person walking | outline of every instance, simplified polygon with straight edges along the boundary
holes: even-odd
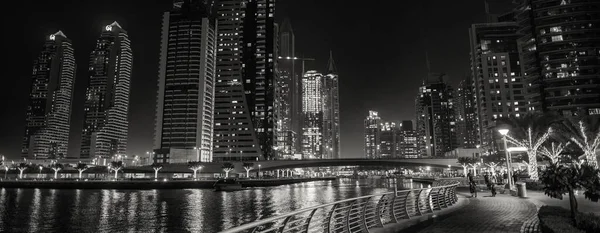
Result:
[[[467,175],[468,181],[470,183],[474,182],[473,181],[473,176],[471,172],[469,171]]]
[[[509,182],[508,178],[508,174],[505,172],[504,171],[503,178],[503,182],[504,184],[508,184],[508,180]]]
[[[477,187],[475,182],[473,181],[471,181],[469,186],[470,192],[473,195],[470,197],[475,197],[476,199],[477,195]]]
[[[490,188],[490,180],[489,173],[486,172],[484,176],[484,180],[486,185],[489,190]]]

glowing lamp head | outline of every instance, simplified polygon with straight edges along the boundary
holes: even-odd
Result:
[[[105,28],[106,31],[112,31],[112,25],[107,25]]]
[[[49,39],[54,41],[55,39],[55,35],[53,34],[49,36]]]
[[[507,129],[499,129],[498,131],[501,135],[506,136],[508,134],[509,130]]]

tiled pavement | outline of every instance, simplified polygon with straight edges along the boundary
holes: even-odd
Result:
[[[530,200],[513,197],[506,194],[499,194],[495,197],[491,197],[489,192],[480,192],[477,198],[470,198],[470,203],[466,206],[447,216],[447,217],[433,223],[429,226],[424,228],[418,232],[429,233],[438,232],[442,233],[461,232],[472,232],[477,233],[484,232],[488,233],[503,232],[538,232],[537,211],[539,207]],[[464,193],[462,195],[471,195]]]

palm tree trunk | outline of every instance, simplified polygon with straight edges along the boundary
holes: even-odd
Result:
[[[79,179],[83,178],[82,177],[82,172],[84,171],[80,170],[79,173]]]
[[[574,190],[569,188],[568,190],[569,196],[570,206],[571,212],[571,216],[574,223],[576,224],[576,215],[578,211],[578,205],[574,192]]]
[[[155,179],[157,179],[158,172],[159,171],[155,169]]]
[[[23,173],[24,170],[20,170],[20,173],[19,178],[22,179]]]
[[[58,171],[56,170],[55,170],[54,179],[58,179],[57,178]]]
[[[229,177],[228,176],[229,171],[225,171],[226,173],[225,178]]]
[[[194,172],[193,178],[196,179],[197,177],[197,170],[193,170]]]
[[[118,177],[118,170],[115,170],[115,179],[119,178]]]

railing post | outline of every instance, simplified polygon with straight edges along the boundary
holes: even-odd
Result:
[[[429,208],[430,213],[433,213],[433,205],[432,201],[431,194],[433,190],[433,188],[429,190],[426,201],[427,201],[428,205],[428,210]]]
[[[282,221],[282,226],[279,228],[277,232],[281,233],[285,230],[284,229],[289,221],[293,216],[288,216],[288,218],[287,216],[283,222]]]
[[[349,208],[347,210],[345,218],[346,220],[346,228],[347,232],[351,233],[350,226],[350,213],[351,213],[354,206],[358,201],[359,200],[354,200],[356,201],[353,201]]]
[[[442,208],[446,208],[448,207],[447,200],[447,187],[443,187],[442,189],[441,187],[442,192],[443,192],[441,196],[441,200],[443,201],[441,205],[440,204],[440,209]]]
[[[420,216],[422,215],[420,208],[420,199],[421,193],[422,193],[424,189],[420,189],[416,197],[416,207],[417,215]]]
[[[393,223],[397,223],[398,222],[394,208],[395,203],[397,196],[395,192],[394,194],[391,198],[391,203],[389,203],[390,209],[390,214],[392,218],[393,219],[391,219]]]
[[[456,191],[457,185],[454,185],[452,188],[452,193],[453,201],[455,204],[458,200],[458,196],[457,198]]]
[[[361,212],[362,224],[364,231],[362,232],[366,232],[369,233],[369,231],[366,220],[366,210],[369,203],[369,200],[372,198],[368,197],[364,202],[364,205]]]
[[[386,202],[387,202],[386,195],[388,194],[384,194],[379,200],[377,205],[376,208],[376,217],[378,221],[378,225],[379,227],[383,227],[382,212],[382,208],[381,207],[385,201]],[[385,206],[383,209],[384,210],[385,210]]]
[[[314,215],[314,213],[315,213],[317,209],[315,209],[317,208],[313,209],[309,215],[306,220],[306,228],[304,232],[304,233],[308,233],[308,232],[310,225],[311,220]]]
[[[325,228],[325,232],[330,233],[332,233],[331,224],[331,219],[333,214],[339,205],[340,204],[335,204],[330,211],[327,217],[327,222]]]
[[[406,194],[404,202],[404,206],[405,214],[407,219],[410,219],[410,215],[408,211],[408,200],[411,192],[409,191],[407,192],[406,193]]]

